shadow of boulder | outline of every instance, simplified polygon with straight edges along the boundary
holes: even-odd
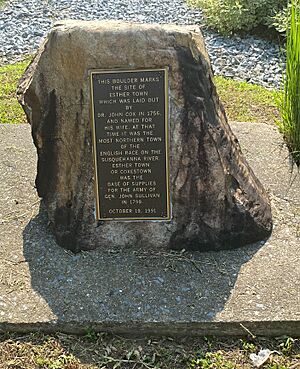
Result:
[[[236,250],[200,253],[148,252],[127,248],[117,252],[107,245],[107,249],[74,254],[59,247],[49,229],[45,210],[42,204],[38,215],[29,222],[23,232],[24,255],[29,265],[32,289],[44,299],[56,317],[55,322],[51,318],[49,323],[54,324],[54,329],[72,333],[82,333],[91,327],[97,331],[106,331],[136,335],[146,333],[171,334],[176,333],[191,334],[193,330],[199,333],[205,328],[205,324],[214,322],[216,315],[221,312],[233,289],[241,266],[250,260],[263,243],[251,245]],[[46,322],[47,318],[43,317],[42,321]]]

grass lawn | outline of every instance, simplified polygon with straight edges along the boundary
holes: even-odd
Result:
[[[249,357],[250,353],[257,353],[261,348],[279,351],[271,355],[267,363],[263,365],[263,369],[294,369],[299,368],[300,362],[300,341],[287,337],[276,339],[201,338],[187,339],[175,339],[167,338],[134,340],[102,334],[97,334],[92,331],[81,337],[62,334],[51,335],[35,334],[22,335],[18,334],[0,336],[0,368],[45,369],[108,369],[124,368],[141,369],[252,369],[253,365]]]
[[[216,76],[215,81],[220,98],[225,107],[229,121],[251,121],[269,123],[275,123],[279,118],[279,113],[275,101],[276,95],[279,93],[274,90],[269,90],[260,86],[243,82]],[[17,101],[15,95],[16,86],[19,79],[29,63],[29,58],[25,61],[10,65],[0,67],[0,123],[25,123],[26,119],[23,111]]]
[[[16,96],[16,89],[18,81],[21,77],[25,70],[29,62],[28,58],[25,61],[10,65],[0,66],[0,123],[25,123],[26,119],[23,110],[17,101]]]
[[[218,76],[215,77],[215,82],[219,96],[225,108],[228,119],[232,121],[251,122],[251,121],[267,123],[274,123],[280,119],[280,116],[276,102],[279,92],[275,90],[267,89],[258,85],[241,82]]]

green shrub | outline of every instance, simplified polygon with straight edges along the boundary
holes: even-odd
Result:
[[[289,22],[291,15],[291,10],[292,4],[290,3],[275,15],[272,19],[272,24],[277,31],[281,33],[285,33],[289,27]],[[299,13],[300,9],[300,2],[294,4],[294,6],[299,10],[297,10]]]
[[[296,6],[295,0],[292,0],[291,13],[289,26],[287,31],[286,54],[286,74],[284,80],[284,93],[279,106],[282,117],[282,122],[280,126],[291,152],[297,164],[300,165],[300,8]]]
[[[239,31],[248,31],[260,25],[272,25],[274,16],[286,6],[286,0],[188,0],[189,3],[194,6],[200,7],[203,11],[206,22],[209,26],[224,34],[230,34]]]

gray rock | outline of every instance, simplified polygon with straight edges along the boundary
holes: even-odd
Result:
[[[211,67],[201,34],[198,27],[143,25],[118,22],[80,22],[69,21],[61,23],[54,28],[27,71],[19,87],[18,95],[32,127],[32,133],[38,156],[38,170],[36,184],[39,196],[43,198],[52,228],[59,244],[74,251],[93,249],[97,247],[141,247],[157,249],[169,248],[178,249],[218,250],[224,248],[232,248],[260,240],[268,236],[272,227],[270,206],[266,192],[251,170],[243,157],[238,143],[231,131],[213,85]],[[90,103],[88,69],[128,69],[129,65],[137,69],[169,67],[170,99],[170,169],[171,196],[173,212],[171,222],[114,222],[106,221],[96,222],[94,216],[94,185],[89,111]]]

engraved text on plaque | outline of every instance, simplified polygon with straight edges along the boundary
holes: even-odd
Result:
[[[90,72],[91,80],[92,110],[96,198],[97,220],[170,220],[168,136],[168,94],[167,69],[155,69],[153,70],[101,71],[96,70]]]

